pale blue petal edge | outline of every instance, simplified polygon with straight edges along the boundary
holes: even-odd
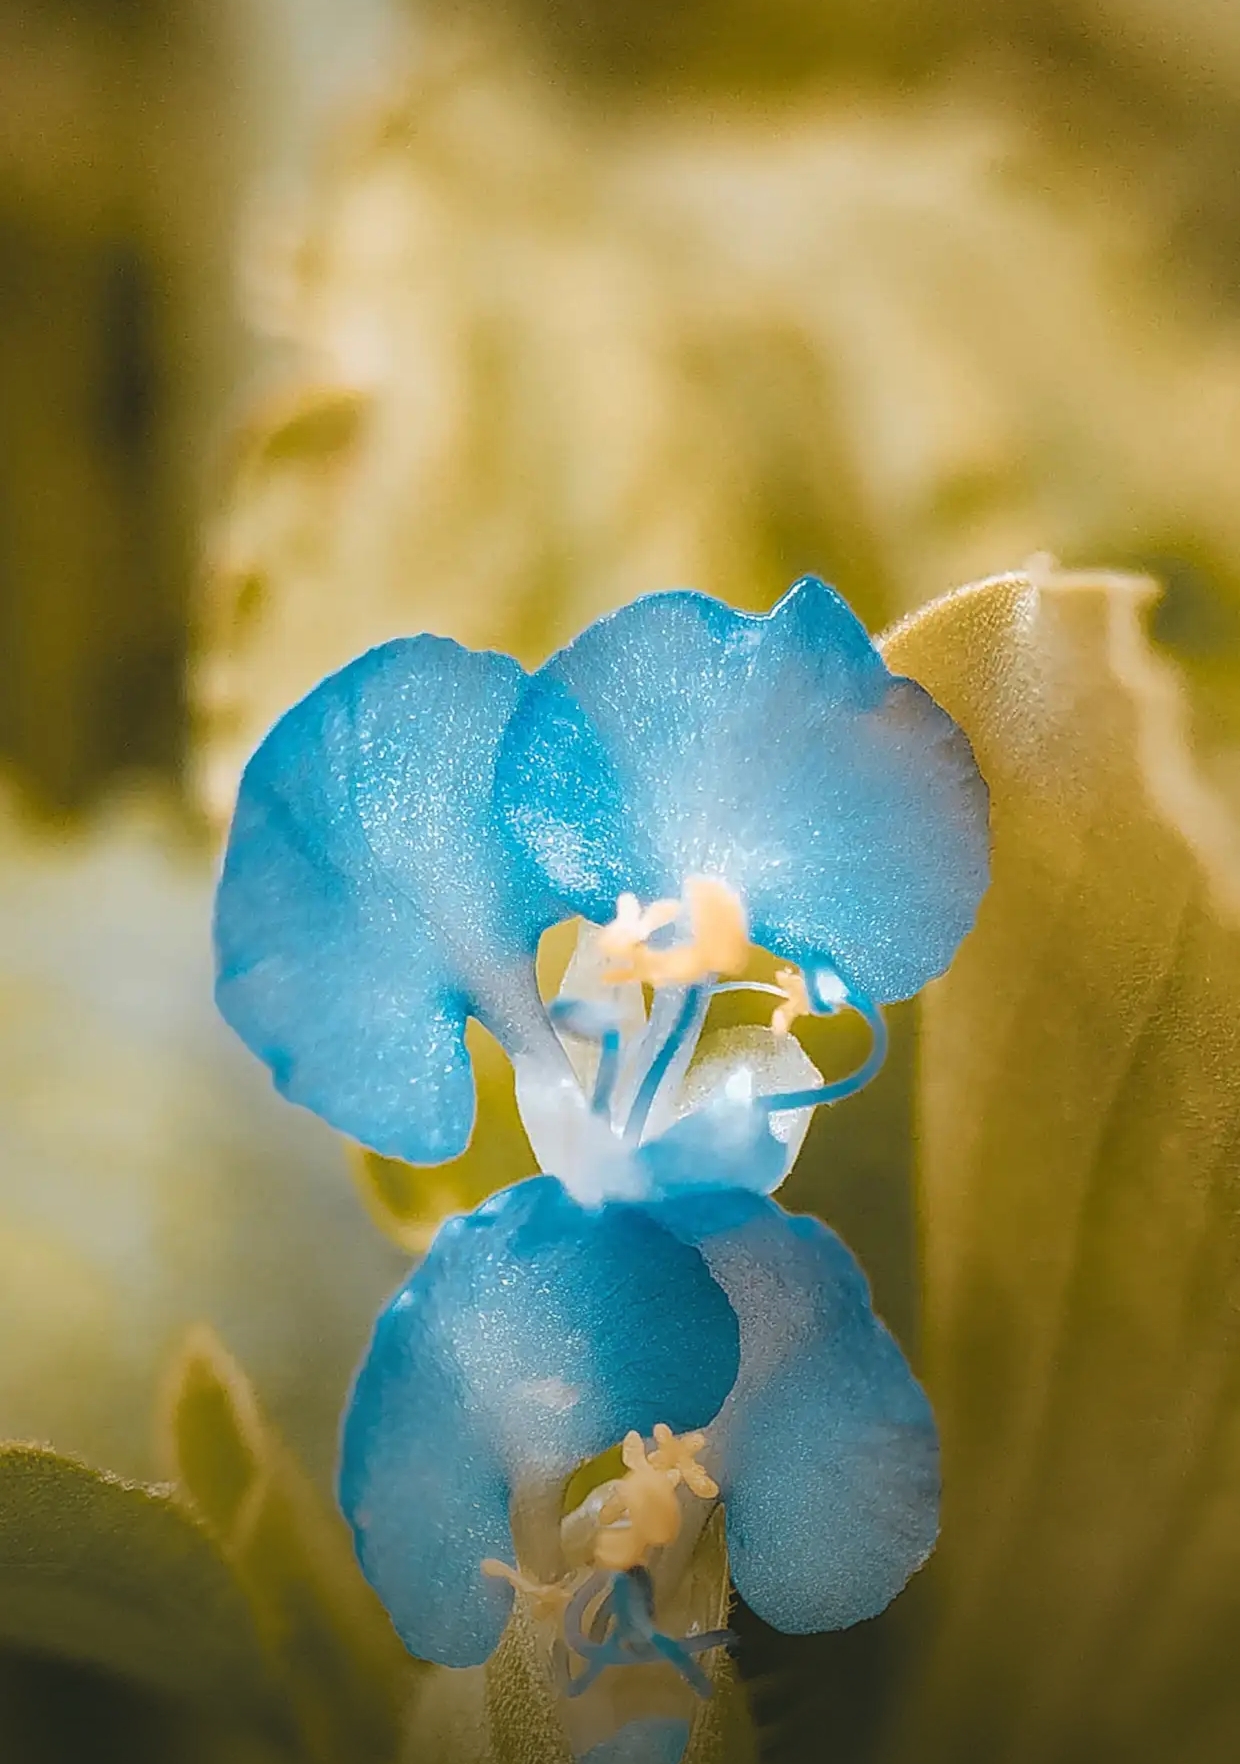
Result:
[[[746,615],[695,591],[647,595],[592,625],[532,676],[506,732],[497,769],[498,803],[510,829],[570,909],[598,922],[610,918],[624,890],[646,899],[678,895],[691,873],[723,877],[745,898],[755,942],[809,969],[825,963],[879,1003],[908,996],[946,967],[973,919],[988,876],[988,797],[964,734],[918,684],[890,673],[858,620],[833,588],[806,577],[767,615]]]
[[[321,683],[274,726],[245,769],[216,904],[217,1002],[227,1021],[270,1068],[280,1092],[376,1150],[415,1162],[436,1162],[456,1155],[468,1144],[474,1113],[473,1080],[462,1035],[467,1015],[476,1015],[512,1049],[558,1051],[535,990],[532,957],[540,933],[558,914],[539,879],[494,824],[491,796],[496,748],[526,678],[516,661],[425,634],[376,647]]]
[[[656,1217],[700,1248],[711,1272],[730,1297],[741,1321],[741,1370],[732,1394],[712,1430],[725,1506],[729,1559],[736,1588],[755,1612],[779,1631],[809,1633],[846,1627],[880,1613],[930,1555],[937,1537],[940,1484],[937,1435],[931,1406],[892,1336],[873,1312],[867,1280],[849,1250],[833,1232],[813,1218],[788,1214],[773,1201],[735,1191],[680,1199],[653,1210]]]
[[[516,1486],[552,1484],[635,1428],[648,1435],[659,1420],[680,1431],[704,1425],[718,1414],[740,1366],[737,1318],[698,1252],[641,1209],[615,1204],[591,1212],[576,1205],[555,1178],[538,1177],[519,1184],[442,1227],[425,1259],[380,1318],[346,1414],[342,1443],[340,1501],[354,1532],[360,1562],[411,1653],[444,1665],[464,1666],[483,1662],[497,1644],[512,1601],[508,1586],[482,1576],[479,1563],[488,1555],[514,1564],[508,1504]]]

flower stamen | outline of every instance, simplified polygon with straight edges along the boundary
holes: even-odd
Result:
[[[742,972],[747,962],[749,946],[748,923],[740,899],[724,881],[697,875],[686,880],[684,901],[659,900],[643,910],[634,894],[620,895],[615,919],[600,931],[597,944],[604,954],[613,958],[616,964],[602,975],[605,984],[640,982],[656,987],[695,984],[711,974]],[[688,918],[689,939],[666,948],[650,949],[648,938],[683,916]]]
[[[530,1600],[535,1618],[561,1620],[572,1599],[579,1575],[574,1573],[557,1582],[543,1583],[535,1580],[496,1558],[485,1558],[480,1565],[482,1573],[490,1578],[505,1580],[512,1588]]]
[[[719,1493],[719,1486],[697,1461],[706,1443],[706,1433],[696,1431],[677,1437],[666,1424],[658,1423],[654,1428],[655,1449],[648,1454],[648,1464],[655,1469],[664,1471],[669,1477],[683,1483],[692,1494],[703,1499],[715,1499]]]
[[[622,984],[643,978],[638,969],[644,958],[652,954],[645,947],[649,938],[657,931],[673,923],[681,915],[681,902],[673,899],[656,900],[643,910],[636,894],[625,892],[618,897],[615,918],[597,933],[597,946],[601,954],[614,960],[616,966],[603,972],[602,979],[605,984]]]
[[[682,1509],[675,1490],[682,1485],[699,1498],[714,1499],[719,1488],[696,1460],[706,1441],[702,1432],[678,1437],[663,1423],[655,1426],[656,1448],[648,1454],[641,1435],[634,1430],[627,1434],[620,1450],[627,1473],[614,1484],[608,1498],[597,1514],[599,1529],[593,1543],[593,1559],[598,1566],[622,1573],[645,1564],[651,1551],[676,1541],[682,1526]]]
[[[800,1017],[813,1014],[804,975],[796,968],[780,968],[775,975],[776,989],[783,997],[784,1002],[775,1008],[771,1021],[771,1029],[775,1034],[783,1036],[789,1033],[793,1022]]]

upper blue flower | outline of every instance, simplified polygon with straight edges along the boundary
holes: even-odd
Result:
[[[535,989],[533,959],[541,931],[574,912],[605,923],[625,900],[689,901],[690,938],[723,898],[752,939],[799,966],[802,1009],[860,1008],[874,1027],[875,1055],[849,1085],[825,1088],[738,1089],[722,1071],[703,1121],[676,1130],[734,1154],[711,1163],[748,1187],[772,1188],[788,1163],[770,1149],[767,1118],[834,1097],[868,1078],[882,1058],[880,1003],[909,995],[945,967],[972,920],[987,877],[987,796],[964,736],[918,684],[890,673],[859,623],[835,591],[807,577],[768,616],[743,615],[697,592],[651,595],[594,624],[531,677],[509,659],[425,635],[381,645],[323,682],[272,729],[245,771],[220,885],[216,921],[219,1007],[289,1096],[379,1152],[431,1163],[459,1154],[471,1135],[475,1099],[463,1031],[471,1014],[493,1031],[515,1061],[522,1108],[540,1161],[585,1198],[661,1193],[693,1159],[638,1151],[678,1114],[675,1103],[719,968],[708,951],[698,968],[666,962],[678,936],[663,911],[639,922],[634,941],[685,983],[668,986],[647,1027],[626,1037],[606,1011],[561,1011],[554,1027]],[[601,1047],[591,1095],[569,1057],[584,1035]]]
[[[570,910],[598,922],[610,918],[618,895],[679,896],[692,875],[722,877],[745,902],[755,943],[811,971],[825,965],[879,1003],[907,997],[946,967],[972,921],[988,875],[987,797],[965,736],[918,684],[890,673],[858,620],[837,592],[809,577],[792,588],[769,616],[746,616],[701,593],[675,592],[647,596],[596,622],[542,667],[521,696],[503,739],[496,790],[508,826]]]

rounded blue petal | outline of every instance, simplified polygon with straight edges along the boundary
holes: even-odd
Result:
[[[939,1471],[937,1436],[931,1408],[896,1342],[872,1310],[868,1285],[852,1254],[835,1234],[813,1218],[788,1215],[773,1201],[735,1192],[679,1200],[655,1211],[665,1224],[699,1246],[711,1272],[732,1300],[741,1322],[742,1365],[734,1391],[713,1429],[720,1464],[731,1572],[741,1596],[766,1622],[787,1633],[807,1633],[846,1627],[882,1611],[932,1551],[938,1531]]]
[[[554,1043],[535,989],[531,957],[541,931],[558,915],[542,885],[496,825],[491,804],[496,748],[526,678],[517,663],[501,655],[471,652],[446,639],[420,635],[375,648],[323,682],[280,720],[253,756],[244,774],[216,901],[217,999],[224,1017],[272,1071],[279,1090],[362,1142],[413,1162],[437,1162],[462,1152],[472,1129],[475,1093],[462,1033],[467,1015],[479,1016],[511,1048]]]
[[[448,1665],[480,1664],[497,1645],[512,1599],[506,1586],[481,1575],[484,1557],[515,1562],[508,1507],[517,1486],[546,1487],[635,1428],[648,1435],[659,1420],[680,1431],[705,1425],[720,1410],[736,1378],[740,1352],[737,1316],[698,1252],[640,1209],[615,1204],[590,1212],[577,1205],[554,1177],[540,1177],[518,1184],[442,1227],[425,1259],[381,1317],[351,1398],[343,1433],[340,1497],[365,1572],[412,1653]]]
[[[988,874],[987,794],[965,736],[919,685],[889,672],[859,621],[833,589],[811,577],[797,584],[768,616],[748,616],[693,591],[650,595],[593,624],[532,677],[506,734],[497,772],[498,799],[512,833],[573,911],[604,922],[625,890],[645,899],[680,895],[689,874],[726,878],[746,901],[755,942],[809,969],[826,963],[879,1003],[908,996],[946,967],[974,917]]]

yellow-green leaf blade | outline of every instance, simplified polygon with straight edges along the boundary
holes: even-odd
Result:
[[[1148,1760],[1232,1757],[1240,1720],[1236,1673],[1221,1666],[1240,1650],[1240,1431],[1234,1419],[1240,1396],[1240,960],[1235,829],[1193,771],[1176,680],[1147,650],[1140,625],[1148,583],[1051,575],[986,583],[914,615],[886,643],[892,665],[919,678],[966,728],[993,793],[994,881],[974,932],[923,1005],[921,1135],[925,1222],[925,1362],[945,1441],[944,1536],[935,1570],[941,1603],[922,1690],[895,1757],[1028,1761],[1087,1756]]]
[[[246,1595],[258,1634],[269,1653],[274,1678],[283,1687],[307,1759],[313,1764],[354,1764],[390,1758],[396,1745],[399,1716],[415,1668],[358,1568],[342,1518],[329,1509],[264,1417],[246,1375],[208,1327],[190,1333],[166,1386],[163,1410],[164,1452],[179,1491],[204,1519]]]
[[[245,1600],[232,1573],[206,1531],[165,1490],[128,1483],[38,1446],[0,1446],[0,1643],[89,1663],[169,1694],[212,1705],[217,1712],[251,1713],[272,1706],[263,1653]]]

